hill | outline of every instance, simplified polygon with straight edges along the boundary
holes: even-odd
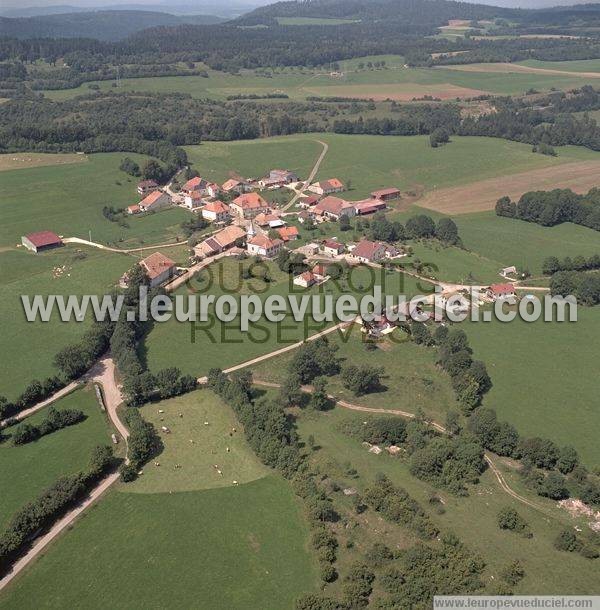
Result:
[[[219,23],[224,19],[210,15],[199,15],[177,16],[166,13],[153,11],[123,10],[105,10],[107,11],[77,12],[17,18],[0,17],[0,37],[4,36],[23,39],[32,38],[91,38],[108,41],[120,40],[143,29],[161,26],[176,26],[184,24],[207,25]]]

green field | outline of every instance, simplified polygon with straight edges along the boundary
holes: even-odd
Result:
[[[296,597],[316,589],[316,569],[306,550],[308,535],[299,507],[286,482],[274,475],[237,487],[180,493],[128,493],[126,486],[110,492],[93,510],[87,512],[68,534],[64,536],[0,597],[0,608],[30,608],[34,605],[57,609],[66,607],[143,609],[172,607],[208,610],[245,610],[252,607],[270,610],[292,610]]]
[[[580,255],[589,256],[600,252],[600,234],[596,231],[580,226],[566,223],[555,227],[543,227],[533,223],[498,217],[493,211],[474,214],[461,215],[454,218],[465,247],[490,260],[502,262],[501,267],[515,265],[521,268],[528,268],[532,274],[539,276],[544,258],[551,256],[563,257]]]
[[[324,18],[300,17],[277,17],[277,22],[281,25],[296,25],[300,26],[321,25],[338,25],[355,23],[355,20],[346,19]]]
[[[83,411],[87,417],[83,422],[45,436],[34,442],[16,446],[10,440],[11,429],[3,430],[4,441],[0,443],[0,487],[3,491],[0,495],[0,529],[4,529],[13,514],[28,502],[33,500],[60,477],[67,474],[73,474],[87,467],[92,449],[99,444],[110,444],[110,440],[106,418],[101,411],[93,389],[87,388],[77,390],[53,404],[56,409],[77,409]],[[32,416],[27,420],[34,425],[47,417],[47,407]]]
[[[381,342],[375,351],[367,351],[363,342],[359,326],[354,326],[352,332],[343,340],[336,335],[329,340],[339,346],[337,354],[342,361],[342,366],[367,364],[384,368],[385,373],[382,379],[383,391],[357,397],[344,388],[339,375],[327,379],[327,390],[337,398],[355,404],[383,409],[395,409],[412,413],[421,408],[428,416],[443,422],[448,409],[458,409],[449,379],[435,364],[436,350],[414,345],[405,334],[398,330]],[[287,377],[287,367],[293,355],[287,354],[277,358],[277,367],[268,361],[252,368],[254,379],[280,383]]]
[[[208,69],[208,78],[197,76],[184,76],[129,78],[121,79],[118,90],[125,91],[185,92],[196,98],[224,99],[230,95],[245,93],[265,94],[276,92],[283,92],[293,99],[303,99],[312,95],[336,95],[384,99],[388,97],[407,101],[427,94],[451,99],[460,95],[468,97],[485,92],[502,95],[523,93],[532,87],[539,90],[549,90],[553,87],[565,90],[580,87],[590,81],[584,77],[574,75],[523,73],[505,73],[490,71],[470,72],[450,67],[422,68],[406,68],[400,56],[380,56],[386,59],[386,68],[357,70],[357,64],[379,60],[372,57],[357,58],[350,63],[342,62],[343,76],[332,76],[329,69],[286,68],[274,70],[266,75],[249,70],[241,70],[239,74],[229,74]],[[49,99],[60,100],[90,93],[89,82],[72,89],[43,91]],[[93,84],[104,90],[114,90],[114,81],[98,81]]]
[[[103,153],[87,156],[87,162],[57,166],[50,166],[2,172],[3,195],[0,202],[2,221],[0,228],[0,246],[13,246],[19,243],[23,234],[43,230],[51,230],[62,236],[88,239],[90,230],[93,241],[125,247],[164,242],[174,238],[178,234],[179,224],[190,216],[182,209],[170,209],[155,213],[126,219],[130,227],[125,228],[107,220],[102,213],[103,206],[125,207],[138,202],[140,198],[136,192],[137,180],[118,170],[122,158],[128,156],[142,163],[144,158],[136,154],[118,153]]]
[[[66,295],[103,294],[110,291],[124,272],[131,268],[137,259],[128,255],[104,252],[89,248],[82,250],[69,246],[38,255],[21,249],[0,253],[1,285],[0,304],[3,314],[0,324],[0,349],[6,356],[0,369],[0,393],[13,400],[32,379],[41,379],[57,373],[51,364],[55,354],[64,346],[77,341],[88,326],[88,322],[81,323],[73,322],[63,324],[55,311],[50,322],[27,322],[21,302],[21,296],[60,294]],[[57,273],[56,268],[61,268],[61,274]]]
[[[363,421],[373,416],[367,413],[355,413],[339,408],[325,413],[302,414],[299,423],[299,430],[303,440],[312,435],[318,448],[312,460],[320,466],[321,472],[329,473],[340,487],[353,486],[360,490],[372,483],[377,473],[384,473],[397,485],[404,488],[429,512],[429,499],[434,491],[443,501],[444,514],[432,514],[433,521],[445,532],[451,531],[486,561],[486,567],[483,577],[485,583],[498,579],[500,570],[509,562],[518,559],[524,565],[526,576],[514,589],[515,594],[535,594],[541,591],[548,594],[594,594],[597,590],[598,577],[596,564],[573,553],[568,555],[560,553],[553,548],[552,541],[561,528],[585,524],[581,520],[574,522],[565,512],[555,508],[553,502],[535,498],[536,502],[544,507],[544,512],[540,513],[520,503],[502,491],[492,473],[488,471],[483,474],[480,484],[470,488],[468,497],[457,497],[438,490],[410,475],[405,459],[391,457],[385,451],[380,455],[373,455],[358,441],[342,433],[339,428],[342,423],[351,419]],[[379,515],[370,513],[362,527],[340,531],[341,541],[339,555],[344,564],[356,561],[376,540],[394,548],[402,548],[407,531],[381,519]],[[515,508],[530,524],[534,537],[526,540],[512,533],[499,530],[496,519],[499,510],[507,505]],[[346,477],[347,463],[356,469],[359,475],[357,479]],[[353,545],[349,551],[344,548],[344,538],[352,539]],[[334,497],[341,505],[345,500],[339,491]],[[504,469],[506,478],[511,481],[515,475]],[[335,591],[339,585],[335,584],[330,587]]]
[[[496,409],[498,416],[512,423],[524,434],[545,436],[562,445],[569,444],[578,450],[587,466],[594,467],[600,465],[600,449],[597,431],[600,424],[600,414],[597,408],[597,393],[593,381],[600,351],[596,338],[600,332],[600,310],[596,308],[579,308],[579,320],[575,323],[529,323],[517,321],[503,324],[499,322],[466,324],[462,327],[468,332],[476,357],[486,362],[494,386],[484,400],[485,405]]]
[[[575,72],[600,72],[600,59],[590,59],[588,60],[553,61],[529,60],[520,62],[516,62],[520,65],[537,68]]]
[[[199,390],[177,398],[146,405],[141,410],[142,416],[159,430],[164,447],[159,457],[147,465],[143,476],[129,486],[128,491],[140,493],[161,493],[189,491],[231,486],[234,480],[241,484],[248,483],[268,475],[269,470],[263,466],[247,444],[243,432],[231,408],[209,390]],[[161,432],[163,426],[169,429],[170,433]],[[218,469],[224,474],[219,476]]]

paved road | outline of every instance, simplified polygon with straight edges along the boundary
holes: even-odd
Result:
[[[110,474],[100,481],[90,492],[83,501],[63,516],[60,520],[56,522],[46,534],[36,540],[28,552],[19,559],[13,566],[10,572],[0,580],[0,591],[4,589],[9,583],[33,561],[34,561],[45,548],[74,522],[77,517],[93,504],[115,483],[119,480],[119,474],[115,472]],[[104,357],[94,366],[86,378],[102,384],[105,405],[109,419],[126,442],[130,433],[117,416],[117,408],[123,400],[122,394],[115,378],[115,365],[110,357]]]
[[[316,140],[324,147],[320,154],[307,179],[303,182],[301,187],[298,189],[296,194],[289,203],[282,208],[283,211],[285,211],[293,206],[296,202],[304,193],[306,189],[313,181],[319,169],[321,164],[329,149],[329,145],[327,143],[320,140]]]

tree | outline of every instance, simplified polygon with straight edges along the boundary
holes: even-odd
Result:
[[[301,390],[301,383],[298,376],[290,373],[286,378],[280,388],[279,397],[284,407],[298,406],[302,402],[303,394]]]
[[[552,256],[547,258],[543,261],[542,270],[543,274],[548,275],[552,275],[561,269],[561,265],[557,257]]]
[[[318,411],[323,411],[329,408],[330,404],[330,399],[328,398],[326,386],[326,379],[323,377],[318,377],[313,382],[313,391],[310,398],[310,407]]]
[[[554,541],[554,546],[557,550],[570,552],[579,551],[582,546],[581,542],[577,537],[575,533],[571,530],[565,529],[558,534]]]
[[[178,395],[180,392],[179,378],[182,372],[176,367],[168,367],[157,372],[155,378],[156,386],[160,397],[164,399]]]
[[[436,227],[434,222],[431,217],[422,214],[410,218],[406,223],[406,230],[408,237],[414,239],[435,237]]]
[[[153,159],[149,159],[143,166],[141,172],[143,178],[147,180],[153,180],[159,183],[163,181],[164,174],[163,169],[159,163]]]
[[[429,330],[425,324],[412,320],[410,325],[412,340],[418,345],[423,345],[427,346],[431,345],[433,341]]]
[[[135,177],[140,176],[140,168],[138,164],[129,157],[125,157],[121,162],[119,169],[130,175]]]
[[[352,227],[350,221],[349,217],[345,215],[342,215],[339,220],[339,226],[341,231],[346,231],[351,230]]]
[[[561,473],[566,474],[572,472],[574,468],[578,465],[579,461],[578,453],[573,447],[569,446],[565,446],[560,449],[559,454],[558,460],[556,466]]]
[[[497,518],[499,528],[516,532],[528,538],[532,536],[529,525],[519,514],[516,510],[510,507],[505,507],[499,511]]]
[[[495,208],[496,215],[501,216],[512,218],[516,218],[517,208],[515,203],[511,201],[509,197],[505,196],[496,201]]]
[[[461,428],[460,423],[460,418],[459,413],[451,410],[446,413],[445,428],[450,435],[456,435],[460,433]]]
[[[459,243],[458,227],[451,218],[444,217],[439,220],[436,227],[436,237],[445,244],[452,245]]]
[[[355,396],[359,396],[373,392],[377,390],[381,387],[381,377],[384,373],[383,367],[363,366],[359,367],[351,365],[342,370],[342,382],[345,388],[353,392]]]
[[[510,585],[516,585],[525,575],[525,571],[522,565],[518,560],[514,560],[504,567],[500,574],[501,578]]]
[[[434,129],[430,135],[430,144],[432,148],[437,148],[440,144],[444,144],[449,143],[450,139],[448,131],[442,127]]]
[[[554,500],[561,500],[569,497],[569,491],[566,485],[566,481],[564,477],[558,473],[552,472],[545,477],[538,490],[539,494]]]

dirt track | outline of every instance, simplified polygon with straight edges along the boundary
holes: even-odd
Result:
[[[497,200],[506,194],[516,201],[525,192],[533,190],[551,190],[557,188],[569,188],[578,193],[585,193],[592,187],[600,185],[600,161],[583,161],[563,164],[506,176],[474,182],[470,184],[427,192],[417,203],[420,206],[448,214],[462,214],[492,210]]]

